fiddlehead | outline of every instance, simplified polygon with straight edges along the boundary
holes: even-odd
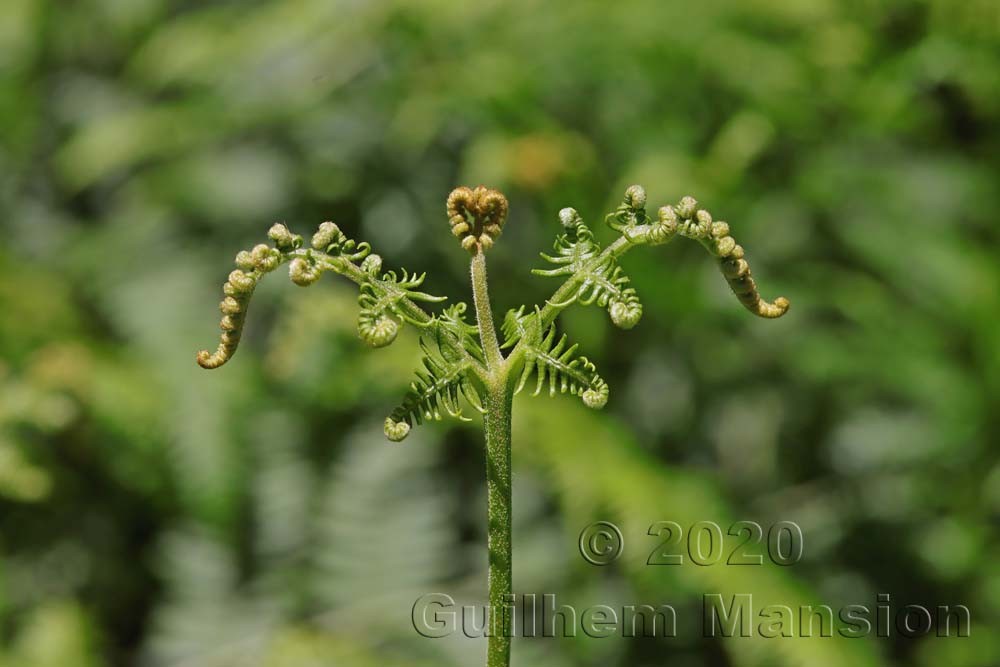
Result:
[[[414,321],[398,306],[403,300],[431,302],[444,301],[445,297],[438,297],[416,290],[423,283],[426,274],[410,274],[404,269],[400,277],[393,271],[386,272],[378,279],[377,274],[381,266],[381,259],[376,255],[371,255],[365,259],[361,267],[367,278],[360,284],[358,328],[359,335],[364,342],[375,348],[387,346],[394,341],[403,322],[408,321],[419,326],[426,326],[425,322]]]
[[[480,186],[473,189],[464,186],[455,189],[450,193],[446,203],[446,209],[452,233],[460,239],[462,247],[473,253],[488,250],[500,234],[508,213],[508,203],[503,194],[496,190]]]
[[[647,198],[644,188],[638,185],[632,185],[627,188],[622,202],[614,212],[608,214],[605,219],[606,224],[613,229],[620,232],[626,233],[628,229],[647,224],[649,219],[645,209]]]
[[[600,245],[575,209],[565,208],[559,212],[560,222],[565,230],[554,242],[555,255],[541,254],[542,258],[557,268],[550,269],[533,269],[532,274],[549,277],[572,276],[578,283],[574,290],[564,298],[549,303],[557,308],[564,308],[573,303],[588,305],[594,303],[607,309],[614,324],[625,329],[633,328],[641,318],[642,306],[634,289],[628,285],[630,280],[612,254],[602,254]],[[623,220],[630,221],[640,219],[633,208],[624,205],[619,209]],[[637,200],[641,193],[641,201],[645,202],[645,195],[641,189],[626,201]]]
[[[380,275],[382,264],[381,257],[372,253],[368,242],[359,243],[348,237],[333,222],[323,222],[312,236],[309,248],[303,248],[303,237],[291,233],[285,225],[280,223],[273,225],[267,233],[275,247],[260,244],[248,251],[241,251],[236,258],[237,269],[231,273],[224,287],[225,299],[219,304],[223,315],[220,325],[222,332],[219,346],[213,354],[205,350],[198,353],[197,360],[202,368],[213,369],[222,366],[235,354],[245,325],[248,304],[257,284],[264,275],[273,271],[283,263],[288,262],[290,280],[300,286],[313,285],[327,270],[341,274],[359,284],[361,312],[358,321],[359,336],[373,347],[386,346],[395,339],[400,325],[406,321],[426,327],[434,319],[415,305],[415,301],[436,302],[445,300],[417,290],[425,276],[403,271],[400,277],[393,270]]]
[[[697,201],[692,197],[683,197],[676,207],[664,206],[658,210],[658,223],[654,226],[656,239],[662,244],[674,234],[696,240],[717,259],[721,270],[731,289],[745,308],[756,315],[766,318],[779,318],[789,309],[789,300],[780,296],[771,303],[762,298],[744,255],[744,250],[730,234],[729,225],[723,221],[714,221],[709,211],[697,207]],[[651,230],[651,243],[655,234]]]
[[[219,304],[219,308],[223,315],[220,322],[221,335],[219,344],[214,354],[206,350],[199,351],[196,356],[197,364],[206,369],[214,369],[223,365],[235,354],[242,336],[249,303],[257,284],[265,274],[275,270],[284,259],[281,249],[259,244],[249,251],[240,251],[235,258],[235,263],[238,268],[230,273],[223,289],[225,297]],[[288,250],[293,250],[301,241],[301,237],[292,236],[283,225],[275,225],[272,229],[272,238],[279,233],[276,229],[280,227],[284,231],[280,235]]]

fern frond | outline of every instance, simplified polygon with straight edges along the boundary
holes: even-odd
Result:
[[[540,253],[541,257],[557,267],[549,270],[536,269],[532,270],[532,274],[549,277],[571,275],[579,270],[585,263],[598,255],[601,250],[600,244],[595,240],[592,232],[575,209],[571,208],[564,208],[559,213],[560,222],[565,230],[564,234],[558,235],[553,245],[556,252],[555,256]]]
[[[559,213],[560,221],[566,232],[558,236],[554,244],[555,255],[540,254],[542,258],[557,267],[552,269],[534,269],[533,274],[548,277],[573,276],[578,279],[578,285],[571,294],[558,301],[549,301],[554,307],[563,308],[575,303],[589,305],[594,303],[603,308],[607,308],[613,322],[621,328],[629,329],[637,324],[642,314],[642,306],[634,289],[629,286],[630,280],[613,255],[608,254],[602,257],[600,244],[595,240],[592,232],[573,208],[564,208]],[[643,218],[636,215],[632,208],[627,208],[633,220]],[[645,201],[644,192],[641,201]]]
[[[386,437],[394,442],[406,438],[414,423],[420,424],[425,420],[439,420],[443,418],[442,412],[464,421],[469,421],[463,414],[460,403],[462,396],[476,409],[482,412],[483,407],[470,380],[471,363],[464,361],[451,361],[445,358],[445,353],[433,353],[430,342],[435,342],[434,332],[440,332],[441,328],[431,327],[431,336],[422,336],[420,344],[425,356],[422,360],[423,371],[416,371],[417,379],[412,383],[402,403],[385,420],[384,429]]]
[[[274,224],[267,233],[275,247],[262,244],[237,254],[235,261],[238,269],[231,273],[224,287],[225,298],[219,306],[222,313],[220,342],[214,354],[204,349],[197,354],[197,361],[203,368],[212,369],[222,366],[234,355],[242,336],[249,300],[262,277],[288,261],[290,279],[297,285],[308,286],[318,281],[324,272],[332,271],[346,276],[360,285],[358,331],[362,339],[375,348],[390,344],[396,338],[400,326],[404,320],[424,327],[433,319],[414,305],[414,301],[437,302],[446,300],[418,290],[425,278],[425,274],[389,271],[381,275],[382,258],[372,252],[368,242],[359,243],[348,237],[331,221],[321,223],[311,239],[311,248],[303,248],[303,237],[291,233],[283,223]]]
[[[569,344],[567,335],[558,336],[554,325],[549,327],[542,335],[540,321],[537,313],[527,316],[519,315],[520,311],[509,311],[510,323],[520,329],[519,339],[524,345],[524,366],[515,388],[515,395],[523,390],[533,373],[536,377],[534,395],[539,395],[546,385],[551,396],[558,392],[580,396],[587,407],[600,408],[606,404],[609,392],[608,385],[599,375],[594,364],[584,356],[576,356],[577,344]]]
[[[534,314],[524,315],[525,306],[521,305],[517,310],[512,309],[507,312],[501,325],[501,332],[504,339],[501,348],[506,349],[514,346],[524,335],[527,331],[528,325],[528,318],[533,317]]]
[[[334,222],[327,221],[321,224],[311,240],[312,248],[332,256],[341,256],[353,261],[363,260],[370,254],[371,248],[367,242],[358,243],[346,236]]]
[[[461,359],[463,350],[469,356],[479,362],[484,362],[482,347],[479,341],[478,326],[465,322],[465,314],[468,308],[467,304],[463,302],[458,302],[444,309],[442,313],[433,320],[428,333],[433,333],[436,342],[444,358],[450,361],[457,361]]]
[[[273,248],[263,244],[259,244],[249,251],[240,251],[235,258],[236,269],[229,274],[227,281],[223,286],[224,298],[219,305],[222,316],[220,323],[221,332],[219,345],[214,353],[204,350],[199,351],[196,356],[197,363],[204,369],[215,369],[225,364],[235,354],[242,336],[246,320],[246,315],[250,300],[258,283],[264,275],[275,270],[289,256],[282,248],[292,252],[301,245],[301,237],[293,235],[282,225],[274,225],[269,233],[273,240],[277,236],[282,240],[278,247]],[[279,226],[284,233],[278,231]]]
[[[400,276],[394,271],[388,271],[378,279],[377,275],[381,267],[381,259],[371,261],[378,255],[371,255],[365,259],[362,269],[369,275],[360,286],[359,305],[361,309],[358,318],[358,332],[362,340],[372,347],[383,347],[393,343],[404,320],[424,327],[427,323],[411,321],[399,307],[400,302],[406,299],[413,301],[436,302],[444,301],[446,297],[438,297],[417,290],[422,284],[427,274],[408,273],[404,268]]]
[[[708,210],[698,209],[698,202],[692,197],[684,197],[676,207],[667,206],[660,209],[660,226],[672,229],[677,235],[696,240],[717,259],[721,270],[730,288],[744,307],[756,315],[766,318],[779,318],[789,309],[789,300],[780,296],[771,303],[763,299],[752,276],[749,265],[744,258],[744,250],[730,234],[729,225],[723,221],[714,221]]]
[[[637,185],[632,185],[627,188],[623,201],[616,210],[606,216],[605,221],[611,228],[628,236],[630,230],[641,225],[648,225],[649,219],[645,209],[647,199],[644,187]]]

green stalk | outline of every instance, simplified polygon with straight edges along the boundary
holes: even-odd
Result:
[[[503,380],[503,357],[499,347],[496,331],[494,326],[491,306],[489,297],[486,268],[486,261],[484,252],[480,249],[474,253],[471,263],[471,273],[474,302],[481,341],[489,373],[494,381]]]
[[[506,628],[504,609],[508,605],[512,591],[512,539],[511,430],[511,416],[512,396],[505,384],[489,394],[485,406],[487,410],[485,422],[488,505],[488,593],[492,632],[488,638],[487,667],[509,667],[512,626]]]
[[[501,353],[493,320],[488,290],[485,256],[479,249],[473,256],[471,264],[472,287],[479,331],[487,366],[483,400],[485,410],[486,463],[488,507],[488,598],[491,617],[487,651],[487,667],[510,667],[511,628],[506,627],[504,611],[512,593],[512,529],[511,436],[512,393],[508,380],[508,368]]]

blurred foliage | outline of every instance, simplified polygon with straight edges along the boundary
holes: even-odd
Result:
[[[892,593],[893,604],[965,604],[973,611],[971,638],[710,641],[691,629],[668,641],[556,640],[514,642],[517,665],[851,665],[988,667],[1000,660],[1000,456],[1000,268],[995,255],[1000,238],[1000,5],[990,0],[662,2],[336,2],[312,0],[195,3],[160,0],[5,0],[0,6],[0,533],[0,666],[261,665],[476,664],[485,642],[422,639],[410,628],[409,609],[419,594],[443,589],[471,601],[485,597],[483,457],[478,426],[430,427],[401,447],[383,441],[380,422],[410,378],[413,332],[387,351],[369,351],[356,340],[352,291],[333,282],[304,294],[278,279],[261,285],[242,352],[223,372],[204,373],[192,356],[214,339],[218,290],[235,250],[255,243],[276,219],[305,234],[326,218],[371,241],[390,264],[429,270],[428,291],[467,299],[465,260],[448,236],[443,199],[455,184],[502,187],[513,204],[506,234],[490,257],[497,311],[546,298],[549,284],[527,273],[557,231],[556,211],[570,204],[596,222],[634,181],[645,185],[654,206],[692,193],[733,226],[767,298],[785,293],[794,307],[780,322],[760,322],[743,312],[700,249],[676,244],[625,259],[647,309],[634,331],[613,333],[598,311],[572,310],[563,324],[601,366],[613,392],[605,413],[595,416],[568,400],[515,402],[515,587],[583,605],[670,601],[682,616],[699,618],[700,594],[750,592],[781,603],[874,604],[875,593]],[[578,530],[596,518],[620,520],[639,552],[652,547],[644,528],[656,520],[795,520],[806,533],[805,559],[791,568],[648,568],[633,550],[617,566],[596,571],[575,554]]]

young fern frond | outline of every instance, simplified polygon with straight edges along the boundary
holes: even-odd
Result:
[[[559,214],[560,221],[566,232],[557,236],[554,245],[556,256],[540,253],[541,257],[557,267],[553,269],[533,269],[532,274],[548,277],[573,276],[579,283],[564,299],[549,302],[552,306],[561,309],[575,303],[583,305],[595,304],[607,309],[615,325],[625,329],[633,328],[641,318],[642,306],[634,288],[629,286],[630,280],[618,264],[614,255],[601,252],[600,244],[595,240],[592,232],[574,208],[563,208]]]
[[[613,229],[627,235],[626,230],[648,224],[650,221],[645,209],[647,199],[644,187],[637,185],[627,187],[622,203],[613,212],[608,214],[605,219],[606,224]]]
[[[503,336],[503,342],[500,349],[507,349],[513,346],[522,339],[528,329],[529,323],[529,319],[537,317],[537,306],[535,313],[525,314],[525,306],[521,305],[517,310],[512,309],[507,312],[501,325],[501,332]]]
[[[439,348],[446,359],[455,360],[461,356],[455,348],[456,341],[465,354],[480,363],[485,362],[481,344],[478,337],[478,326],[465,322],[465,314],[468,308],[467,304],[463,302],[458,302],[444,309],[442,313],[435,319],[430,333],[434,333]]]
[[[514,389],[515,395],[522,391],[533,374],[537,377],[533,395],[538,396],[547,384],[550,396],[558,392],[580,396],[587,407],[600,408],[606,404],[609,392],[608,385],[597,373],[595,365],[584,356],[576,356],[577,344],[569,345],[567,335],[558,336],[554,324],[542,331],[538,311],[528,315],[523,314],[525,309],[523,305],[517,310],[508,311],[502,327],[504,338],[503,348],[509,348],[518,342],[522,343],[524,365]]]
[[[421,337],[420,345],[425,355],[422,360],[424,371],[416,371],[417,378],[411,385],[401,404],[385,419],[384,432],[389,440],[397,442],[403,440],[409,433],[414,423],[420,424],[425,420],[442,420],[442,411],[450,416],[463,421],[470,421],[463,414],[460,403],[463,396],[478,411],[483,412],[482,404],[470,380],[471,366],[468,362],[448,359],[449,354],[439,349],[437,354],[431,351],[433,335]]]
[[[204,350],[197,352],[196,359],[201,368],[214,369],[225,364],[235,354],[243,333],[249,302],[258,283],[266,273],[273,271],[302,245],[302,237],[291,234],[283,224],[275,224],[269,231],[269,236],[277,245],[273,248],[261,243],[249,251],[240,251],[235,258],[236,270],[232,271],[223,287],[225,297],[218,307],[223,315],[220,323],[221,333],[219,345],[214,353]]]
[[[205,369],[215,369],[225,364],[235,354],[245,326],[247,307],[256,286],[263,276],[287,262],[291,281],[300,286],[311,286],[327,271],[338,273],[357,283],[360,287],[358,328],[360,337],[375,348],[390,344],[396,337],[400,324],[405,321],[423,327],[433,322],[433,318],[417,306],[416,302],[438,302],[446,300],[417,290],[424,280],[424,274],[411,274],[403,270],[401,277],[391,270],[380,276],[382,258],[372,252],[368,242],[358,243],[347,237],[333,222],[323,222],[311,239],[311,248],[303,248],[303,237],[291,233],[283,223],[272,225],[268,235],[275,245],[258,244],[251,250],[238,253],[235,260],[237,267],[230,275],[223,288],[225,298],[219,305],[223,315],[220,325],[222,332],[219,346],[213,354],[204,349],[197,354],[197,363]]]
[[[537,275],[565,279],[543,306],[508,311],[502,324],[503,344],[498,343],[488,291],[486,255],[501,233],[509,206],[503,193],[481,186],[456,188],[448,197],[446,208],[450,229],[471,256],[470,269],[476,324],[465,322],[466,303],[455,303],[434,317],[417,305],[445,300],[420,291],[425,275],[382,270],[382,259],[365,243],[356,243],[331,222],[323,223],[311,239],[311,249],[302,249],[302,239],[278,223],[268,233],[275,247],[262,244],[236,255],[236,267],[224,287],[221,343],[215,353],[199,352],[198,363],[206,368],[218,368],[234,355],[245,323],[247,306],[259,279],[288,261],[291,281],[304,286],[316,282],[323,272],[334,271],[359,285],[359,336],[373,348],[392,344],[404,322],[419,328],[423,363],[402,402],[384,421],[385,436],[394,442],[404,439],[415,424],[449,415],[463,420],[462,399],[484,414],[487,473],[489,596],[491,608],[503,608],[511,591],[511,399],[534,378],[534,394],[563,392],[579,396],[591,409],[605,406],[610,390],[590,360],[577,354],[578,347],[556,332],[555,320],[562,310],[575,303],[605,307],[615,325],[629,329],[641,319],[642,305],[618,261],[621,255],[639,245],[663,245],[678,236],[697,240],[716,258],[729,285],[746,309],[765,318],[779,317],[788,310],[788,300],[779,297],[773,303],[762,300],[741,248],[730,235],[727,223],[717,221],[688,196],[675,205],[660,208],[655,221],[646,214],[646,192],[639,186],[629,186],[622,202],[604,221],[621,236],[603,249],[575,209],[565,208],[558,214],[564,231],[556,238],[553,254],[541,254],[552,267],[533,271]],[[487,667],[509,667],[510,638],[501,632],[488,636]]]
[[[730,234],[729,225],[723,221],[715,221],[707,210],[699,209],[694,197],[683,197],[676,207],[670,206],[661,207],[658,212],[658,222],[652,226],[648,239],[651,244],[666,243],[674,234],[696,240],[717,259],[721,270],[731,289],[743,306],[755,315],[766,318],[778,318],[788,310],[789,300],[780,296],[771,303],[763,299],[751,274],[749,265],[744,258],[744,250]]]
[[[399,278],[393,270],[383,274],[381,278],[376,277],[381,266],[381,258],[376,262],[368,262],[378,255],[372,255],[366,259],[361,268],[367,276],[360,286],[358,328],[360,338],[371,347],[383,347],[394,342],[403,321],[423,327],[425,322],[413,320],[399,305],[403,299],[436,303],[447,299],[415,290],[424,282],[426,274],[410,274],[404,269]]]

